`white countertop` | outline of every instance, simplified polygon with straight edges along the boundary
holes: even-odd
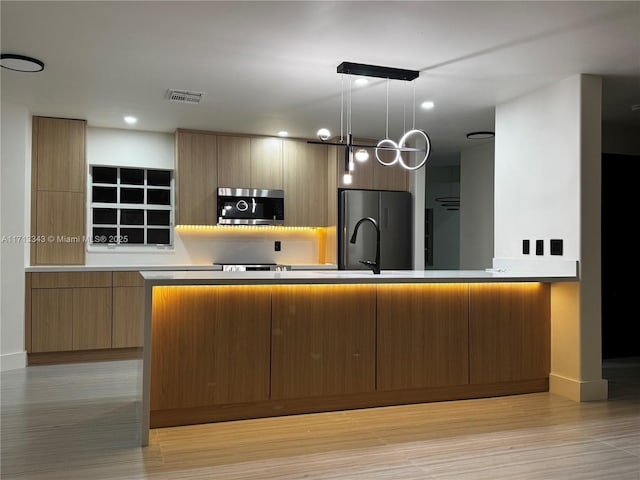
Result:
[[[356,284],[379,283],[459,283],[502,282],[545,282],[578,281],[577,275],[546,275],[538,273],[522,273],[487,270],[411,270],[383,271],[378,276],[367,270],[326,270],[292,271],[225,272],[205,271],[185,271],[140,271],[147,285],[245,285],[276,284]]]
[[[25,272],[79,272],[102,271],[200,271],[222,271],[221,265],[207,264],[200,265],[108,265],[104,266],[82,265],[52,265],[30,266],[25,267]],[[337,265],[333,264],[295,264],[290,266],[292,270],[326,270],[337,269]]]

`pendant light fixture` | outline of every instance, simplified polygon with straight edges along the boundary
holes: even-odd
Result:
[[[379,141],[374,148],[377,161],[384,166],[392,166],[398,163],[405,169],[412,171],[420,168],[426,164],[431,151],[431,144],[428,134],[423,130],[415,128],[415,83],[413,91],[413,125],[411,130],[405,132],[397,143],[389,138],[389,128],[388,124],[389,112],[389,80],[395,80],[412,81],[419,77],[419,71],[410,70],[347,62],[343,62],[337,68],[337,73],[342,74],[341,103],[341,111],[340,115],[341,129],[339,142],[327,142],[330,135],[328,129],[320,129],[317,134],[320,141],[309,141],[307,143],[332,145],[345,147],[343,183],[347,185],[352,184],[352,172],[354,168],[354,160],[364,163],[369,157],[368,147],[372,149],[372,145],[357,145],[353,143],[353,137],[351,127],[351,75],[366,76],[387,79],[386,110],[386,123],[385,138]],[[349,75],[349,81],[346,143],[344,143],[343,129],[344,125],[344,74]],[[403,152],[424,154],[423,159],[414,166],[409,165],[402,156]],[[425,143],[425,148],[415,148],[406,146],[407,141],[413,136],[421,136]],[[390,162],[384,160],[379,156],[382,151],[393,151],[393,158]]]

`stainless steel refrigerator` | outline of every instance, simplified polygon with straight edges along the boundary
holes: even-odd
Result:
[[[360,225],[355,245],[349,242],[356,224],[361,218],[370,217],[376,221],[380,229],[380,263],[382,270],[405,270],[413,268],[412,231],[412,223],[413,219],[411,193],[407,192],[363,190],[341,190],[339,194],[338,267],[345,270],[368,269],[359,260],[374,260],[376,251],[376,232],[374,226],[368,221]]]

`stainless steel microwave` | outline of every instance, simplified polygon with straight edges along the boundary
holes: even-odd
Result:
[[[284,190],[267,189],[225,188],[219,187],[217,197],[217,208],[218,224],[234,225],[281,225],[284,221]]]

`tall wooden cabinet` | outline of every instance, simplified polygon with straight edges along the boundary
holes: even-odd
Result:
[[[34,240],[31,246],[31,264],[36,265],[67,264],[84,264],[85,240],[85,186],[86,182],[85,153],[86,121],[40,117],[33,117],[32,134],[32,166],[31,235]]]
[[[217,136],[206,132],[195,132],[178,130],[176,134],[177,184],[176,223],[182,225],[212,225],[216,224],[218,172],[217,155]]]

